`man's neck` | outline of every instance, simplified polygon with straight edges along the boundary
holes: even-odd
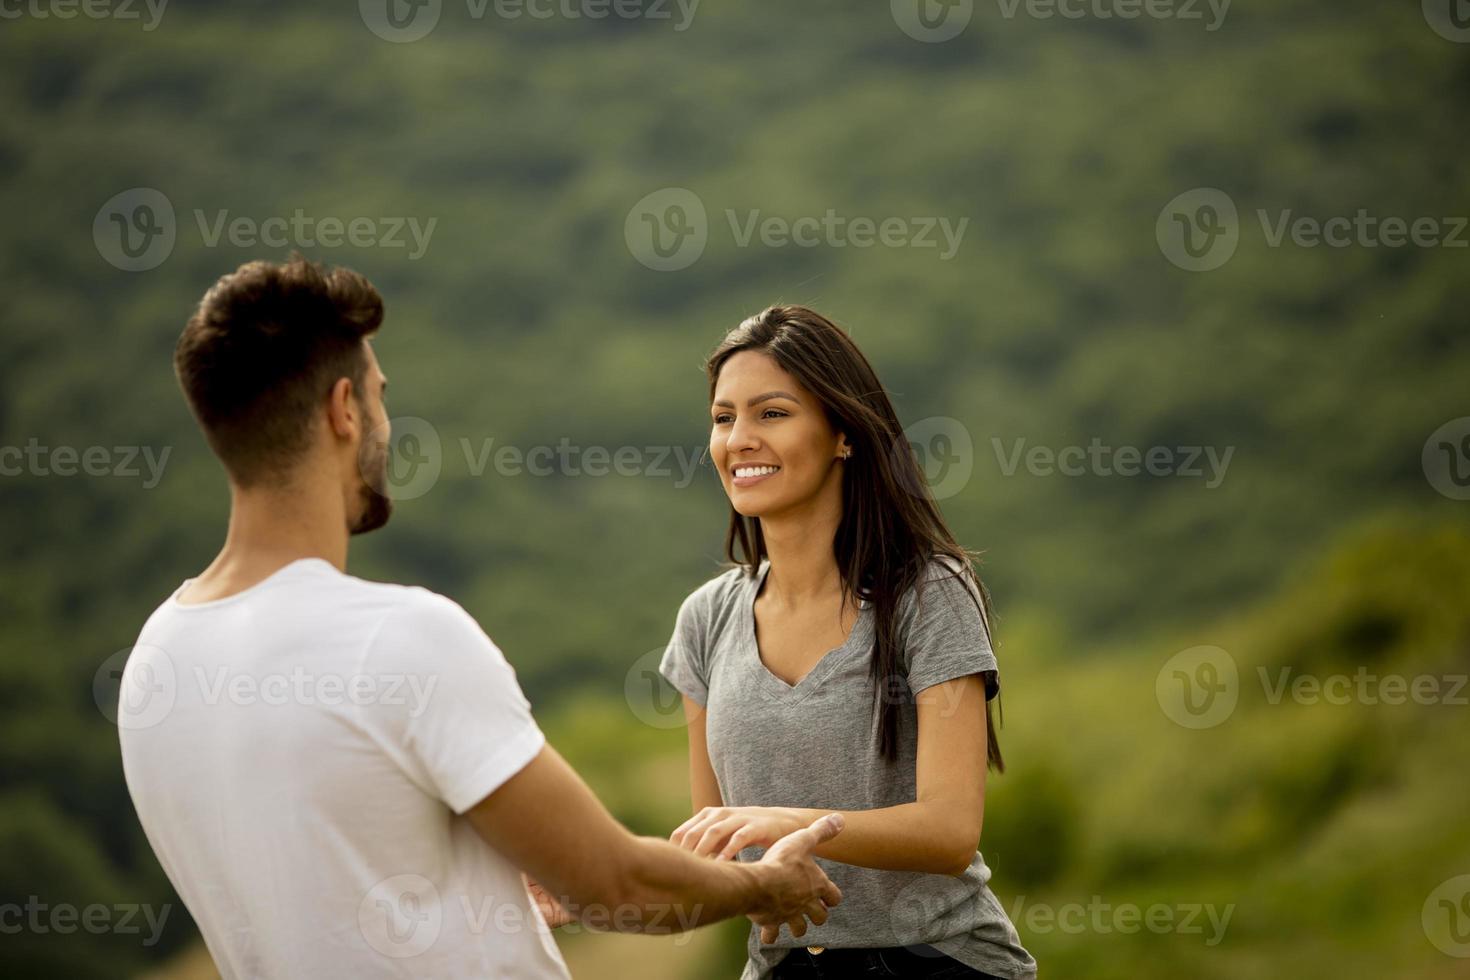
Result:
[[[252,587],[294,561],[317,557],[345,572],[349,538],[345,508],[341,495],[323,487],[314,493],[308,488],[257,490],[232,489],[232,505],[226,540],[219,554],[179,598],[187,603],[222,599]]]

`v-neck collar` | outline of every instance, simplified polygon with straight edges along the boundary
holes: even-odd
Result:
[[[870,634],[871,604],[859,599],[859,612],[843,644],[826,652],[795,685],[790,684],[770,671],[761,658],[757,637],[754,605],[770,569],[770,560],[763,560],[755,576],[747,580],[741,603],[741,622],[740,641],[749,666],[756,682],[765,693],[778,700],[793,703],[804,699],[820,686],[841,664],[847,651],[861,648]]]

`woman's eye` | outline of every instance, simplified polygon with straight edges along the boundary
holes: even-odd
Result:
[[[731,417],[728,415],[718,415],[713,420],[715,424],[724,424],[730,421]]]
[[[788,414],[778,409],[769,409],[762,413],[762,418],[775,417],[784,417]]]

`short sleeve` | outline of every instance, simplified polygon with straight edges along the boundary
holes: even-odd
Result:
[[[686,598],[677,614],[674,630],[660,663],[660,672],[676,689],[702,706],[707,704],[709,682],[708,661],[708,615],[707,588],[701,588]]]
[[[981,611],[979,594],[972,576],[955,562],[936,560],[929,565],[922,583],[905,600],[902,617],[908,685],[916,693],[940,683],[973,674],[982,674],[986,687],[986,700],[994,699],[1000,688],[997,663]]]
[[[458,815],[485,798],[534,759],[546,743],[508,661],[472,617],[454,601],[427,591],[388,613],[369,648],[365,663],[384,695],[367,706],[363,717],[400,750],[394,754],[420,785],[425,784]],[[395,681],[399,688],[398,698],[385,696]]]

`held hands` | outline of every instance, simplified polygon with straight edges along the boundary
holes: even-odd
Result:
[[[749,865],[759,876],[768,901],[760,912],[748,914],[750,920],[761,927],[761,943],[770,944],[778,940],[781,924],[786,923],[794,938],[805,935],[808,920],[819,926],[827,921],[828,909],[841,903],[842,893],[814,861],[813,852],[818,846],[835,837],[842,829],[844,821],[841,815],[833,813],[819,818],[809,826],[784,835],[766,851],[761,860]]]
[[[767,847],[806,826],[808,820],[798,811],[777,807],[706,807],[671,833],[670,841],[698,855],[727,860],[734,859],[743,848],[754,846]]]

